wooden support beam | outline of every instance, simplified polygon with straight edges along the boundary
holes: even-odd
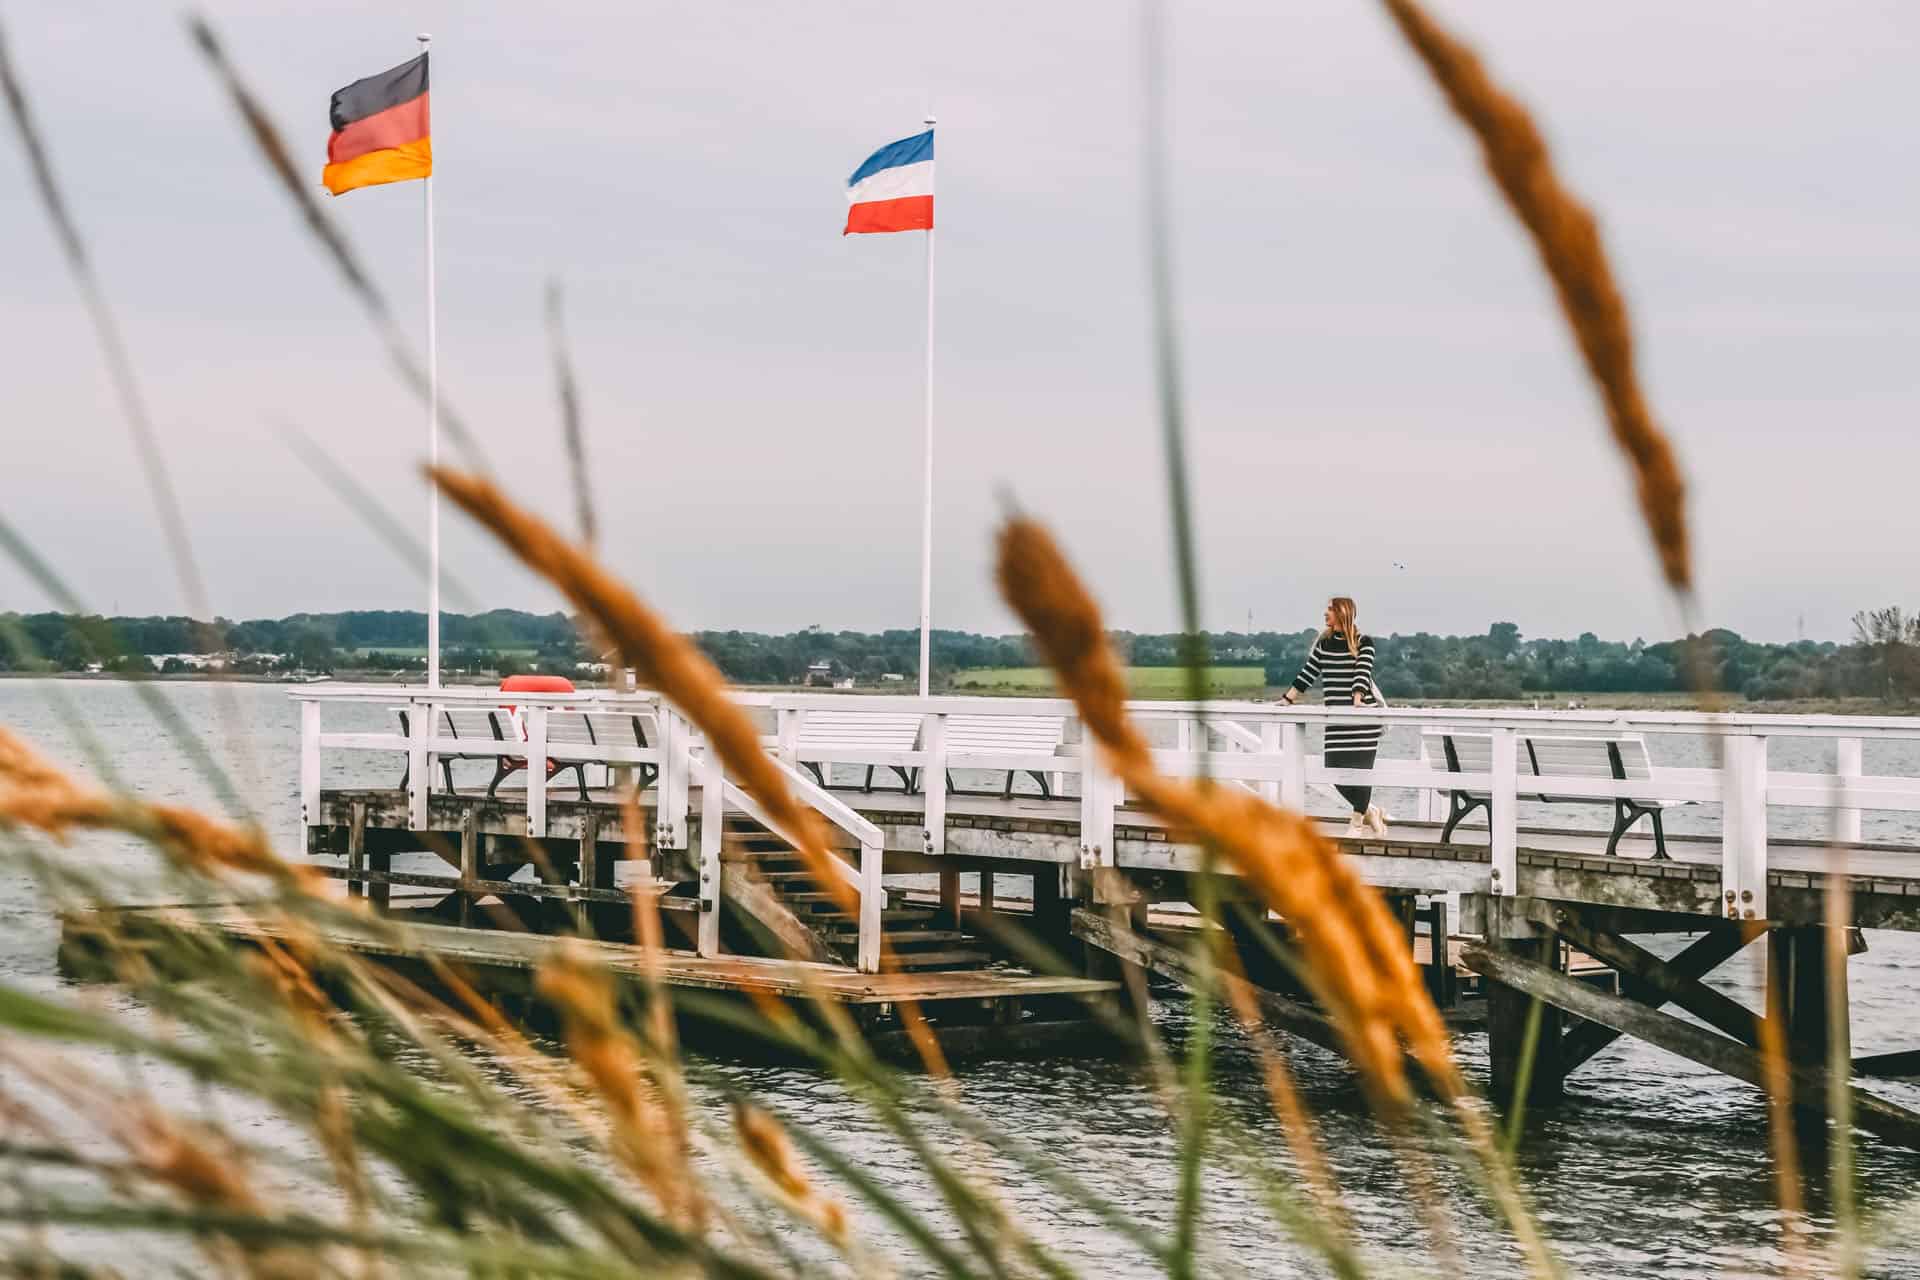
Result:
[[[598,853],[599,815],[590,809],[582,818],[578,860],[578,883],[582,889],[599,888],[600,864]],[[573,912],[576,931],[584,935],[592,935],[597,933],[594,927],[593,910],[585,898],[576,900]]]
[[[1532,899],[1524,906],[1529,915],[1543,925],[1559,932],[1577,948],[1614,968],[1622,980],[1622,994],[1657,1008],[1662,1003],[1674,1003],[1726,1035],[1748,1046],[1757,1046],[1756,1019],[1761,1016],[1699,980],[1765,930],[1752,923],[1714,922],[1709,933],[1717,936],[1715,945],[1696,952],[1691,947],[1680,954],[1690,957],[1689,968],[1696,968],[1718,954],[1709,967],[1690,974],[1676,969],[1674,962],[1666,961],[1626,939],[1583,925],[1580,908],[1572,904],[1549,904]]]
[[[367,807],[364,801],[355,800],[351,807],[351,818],[347,838],[347,867],[351,873],[365,872],[367,817]],[[348,896],[363,896],[365,891],[364,882],[350,879],[348,883]]]
[[[1032,877],[1032,928],[1035,938],[1052,951],[1062,954],[1071,935],[1070,922],[1062,912],[1062,868],[1051,863],[1034,866]]]
[[[1621,978],[1621,996],[1655,1011],[1685,990],[1695,997],[1686,1007],[1746,1045],[1757,1045],[1757,1015],[1698,981],[1740,950],[1761,931],[1749,923],[1713,922],[1710,931],[1665,962],[1621,939],[1617,948],[1599,942],[1600,934],[1574,926],[1569,936],[1581,935],[1578,946],[1615,967]],[[1619,1030],[1589,1021],[1568,1032],[1561,1051],[1563,1067],[1570,1074],[1622,1035]],[[1712,1020],[1696,1011],[1699,1007],[1716,1011]]]
[[[462,927],[471,925],[474,905],[478,895],[476,886],[480,876],[480,836],[478,810],[470,805],[462,814],[461,837],[459,859],[459,922]]]
[[[1562,1051],[1564,1016],[1559,1009],[1506,982],[1491,978],[1485,985],[1491,1099],[1501,1107],[1518,1102],[1523,1083],[1527,1105],[1550,1105],[1561,1098],[1566,1070]],[[1561,942],[1555,934],[1533,937],[1508,937],[1497,940],[1501,950],[1557,976],[1565,975]]]
[[[978,873],[978,909],[983,927],[989,925],[995,912],[995,872],[990,868],[982,868]]]
[[[1129,930],[1099,910],[1077,909],[1072,913],[1073,934],[1096,949],[1192,988],[1196,978],[1186,952]],[[1257,985],[1248,985],[1265,1019],[1275,1027],[1340,1053],[1337,1031],[1327,1017],[1314,1008]]]
[[[720,867],[720,899],[741,921],[760,934],[771,956],[839,965],[843,962],[821,937],[788,908],[765,882],[752,878],[741,863],[722,863]]]
[[[961,928],[960,884],[958,868],[944,867],[939,871],[939,915],[944,926],[950,929]]]
[[[1823,926],[1793,926],[1769,932],[1769,985],[1777,997],[1790,1058],[1799,1063],[1825,1064],[1828,1060],[1834,1025],[1829,1019],[1830,1009],[1828,974],[1827,931]],[[1850,1044],[1845,1043],[1847,1021],[1844,1003],[1836,1021],[1844,1042],[1839,1047],[1840,1055],[1850,1057]],[[1838,988],[1844,1002],[1844,978]]]
[[[1471,946],[1463,953],[1463,962],[1474,971],[1592,1023],[1606,1026],[1757,1087],[1764,1087],[1765,1067],[1758,1052],[1706,1029],[1623,997],[1594,989],[1552,969],[1512,953]],[[1855,1125],[1908,1148],[1920,1150],[1920,1115],[1849,1084]],[[1788,1069],[1795,1096],[1817,1099],[1826,1097],[1826,1072],[1815,1066],[1791,1065]]]
[[[1873,1077],[1900,1078],[1920,1076],[1920,1051],[1906,1050],[1864,1056],[1853,1059],[1852,1068],[1854,1074]]]
[[[629,899],[625,891],[614,888],[589,888],[577,885],[484,878],[461,880],[446,876],[407,872],[369,871],[358,874],[370,886],[396,886],[429,888],[445,893],[458,893],[472,897],[518,897],[568,901],[583,899],[595,902],[625,904]],[[682,902],[689,911],[697,910],[697,899],[668,899],[662,898],[662,909],[672,909]],[[319,874],[333,878],[346,879],[351,873],[343,867],[318,867]]]
[[[1430,955],[1424,978],[1436,1007],[1444,1010],[1453,1008],[1458,1002],[1458,978],[1451,955],[1448,905],[1444,897],[1436,895],[1430,902],[1427,912],[1430,941]]]

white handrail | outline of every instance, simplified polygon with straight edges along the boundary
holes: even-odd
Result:
[[[1867,738],[1920,742],[1920,718],[1458,708],[1355,708],[1244,702],[1138,701],[1128,708],[1157,741],[1182,744],[1153,748],[1156,766],[1169,774],[1208,774],[1304,809],[1308,788],[1338,784],[1476,793],[1491,796],[1489,888],[1512,893],[1516,886],[1517,804],[1529,796],[1721,804],[1722,876],[1728,909],[1740,915],[1765,913],[1768,807],[1830,812],[1836,839],[1859,841],[1862,809],[1920,812],[1920,778],[1864,773],[1861,747]],[[662,846],[686,848],[686,814],[697,733],[658,692],[581,691],[567,694],[389,685],[327,685],[288,690],[300,707],[299,795],[304,823],[321,826],[321,765],[326,752],[405,752],[409,761],[409,816],[416,829],[426,828],[436,756],[486,753],[493,745],[442,736],[435,728],[441,708],[519,706],[527,735],[512,746],[528,759],[527,833],[545,835],[546,762],[658,763],[658,837]],[[861,867],[840,872],[862,890],[862,955],[877,963],[880,829],[797,768],[802,728],[810,711],[920,715],[920,738],[913,750],[813,743],[804,750],[809,763],[917,768],[925,813],[922,845],[928,854],[946,852],[947,767],[1031,771],[1078,778],[1081,857],[1088,866],[1115,865],[1115,821],[1126,798],[1083,739],[1047,755],[1029,749],[956,753],[946,742],[949,716],[1058,716],[1077,726],[1076,708],[1067,699],[739,693],[735,701],[771,728],[766,737],[796,795],[862,846]],[[1527,770],[1526,737],[1582,732],[1607,736],[1677,734],[1713,739],[1720,761],[1711,768],[1656,768],[1648,779],[1535,775]],[[1370,769],[1334,769],[1308,750],[1308,727],[1350,721],[1422,729],[1421,759],[1380,757]],[[556,743],[534,728],[562,712],[654,713],[661,737],[654,745]],[[1426,758],[1424,735],[1443,728],[1490,737],[1496,761],[1486,772],[1450,773]],[[325,731],[321,717],[331,703],[409,708],[409,734]],[[1832,774],[1769,769],[1768,743],[1775,739],[1823,738],[1837,742]],[[1203,720],[1211,731],[1205,741],[1194,729]],[[871,942],[865,916],[875,908]]]
[[[882,917],[886,898],[883,879],[883,834],[879,827],[787,765],[775,762],[800,800],[857,841],[862,851],[858,869],[836,855],[829,857],[833,872],[859,895],[857,967],[863,972],[879,972]],[[775,819],[755,797],[720,772],[719,765],[708,756],[695,757],[692,770],[700,776],[703,795],[703,865],[709,843],[717,859],[718,847],[709,827],[714,812],[708,780],[719,776],[724,805],[740,811],[798,849],[797,835]],[[707,891],[706,866],[702,867],[702,892]],[[719,869],[714,865],[714,889],[717,893]]]

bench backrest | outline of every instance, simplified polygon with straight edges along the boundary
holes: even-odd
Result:
[[[921,720],[918,714],[906,713],[812,710],[804,715],[798,732],[798,745],[801,750],[841,748],[887,750],[912,750],[917,744]]]
[[[619,712],[588,712],[582,714],[589,723],[597,743],[612,746],[650,746],[657,737],[657,730],[650,736],[646,722],[639,713]]]
[[[445,707],[443,711],[443,721],[447,736],[458,739],[472,739],[478,741],[490,741],[500,739],[507,730],[502,726],[497,728],[496,713],[493,709],[476,707]],[[503,711],[498,713],[501,719],[506,719]]]
[[[1629,736],[1613,738],[1546,734],[1523,736],[1517,744],[1517,770],[1523,776],[1640,780],[1651,779],[1652,770],[1644,739]],[[1491,771],[1491,735],[1471,733],[1425,733],[1422,737],[1431,767],[1442,770],[1450,769],[1445,746],[1450,741],[1459,772],[1482,773]],[[1616,751],[1620,768],[1615,769]]]
[[[547,742],[573,745],[594,745],[598,740],[589,716],[584,712],[557,709],[549,711],[547,718]]]
[[[1064,718],[1055,716],[1013,716],[955,714],[947,718],[945,744],[949,752],[991,752],[1053,754],[1064,737]]]
[[[1483,733],[1423,733],[1422,738],[1430,765],[1436,769],[1472,773],[1490,773],[1492,768],[1491,735]],[[1453,746],[1453,758],[1450,762],[1446,749],[1448,742]]]

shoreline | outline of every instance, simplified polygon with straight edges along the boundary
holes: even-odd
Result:
[[[1563,709],[1570,701],[1587,710],[1652,711],[1693,711],[1724,710],[1745,714],[1896,716],[1920,714],[1920,707],[1864,698],[1749,700],[1739,696],[1709,697],[1683,692],[1627,693],[1585,693],[1578,691],[1558,691],[1517,699],[1422,698],[1394,700],[1394,705],[1410,708],[1486,708]],[[304,686],[312,684],[407,684],[414,673],[349,670],[318,681],[288,680],[273,674],[185,672],[131,677],[115,673],[0,671],[0,680],[54,680],[87,683],[126,683],[143,682]],[[900,695],[900,690],[872,687],[837,691],[792,684],[735,683],[731,687],[754,692],[835,693],[850,697]],[[937,691],[934,696],[973,697],[1046,697],[1055,694],[1031,690],[973,688]],[[1247,698],[1215,700],[1266,702],[1279,700],[1280,687],[1267,687]],[[494,688],[496,680],[456,679],[444,683],[455,688]],[[611,687],[588,681],[576,681],[582,692]]]

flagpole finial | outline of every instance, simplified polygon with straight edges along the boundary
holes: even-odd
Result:
[[[416,39],[423,47],[430,45],[432,38],[431,33],[421,32],[416,35]]]

